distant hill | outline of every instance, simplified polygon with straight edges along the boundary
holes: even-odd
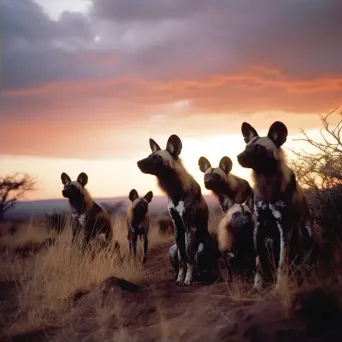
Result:
[[[32,218],[38,218],[43,217],[46,213],[50,213],[54,211],[65,211],[69,209],[68,201],[65,199],[48,199],[50,200],[27,201],[22,201],[17,203],[14,209],[8,211],[5,216],[5,219],[14,220],[12,219],[20,220],[24,220]],[[155,196],[152,201],[150,206],[150,210],[151,214],[157,214],[162,213],[167,211],[167,198],[164,196]],[[95,198],[95,201],[99,204],[103,203],[107,203],[114,204],[123,201],[125,205],[123,208],[126,209],[129,204],[129,201],[127,197],[118,197],[114,198]],[[204,196],[210,208],[218,206],[216,199],[210,195],[208,196]]]

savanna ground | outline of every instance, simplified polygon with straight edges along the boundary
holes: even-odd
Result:
[[[48,230],[44,221],[21,224],[14,233],[3,224],[0,240],[1,257],[0,262],[0,317],[1,339],[7,341],[211,341],[340,341],[342,337],[342,316],[340,305],[342,282],[339,276],[319,277],[314,275],[299,288],[290,280],[283,283],[278,294],[273,287],[261,293],[252,293],[251,286],[236,279],[231,285],[223,279],[210,284],[199,283],[192,287],[174,286],[174,273],[170,264],[168,250],[174,240],[173,236],[161,236],[153,221],[150,231],[150,242],[148,260],[144,266],[129,259],[124,216],[113,219],[115,238],[121,242],[122,260],[110,251],[101,251],[94,257],[90,250],[83,255],[78,247],[71,244],[71,234],[69,226],[60,234]],[[220,217],[215,214],[210,217],[210,228],[214,231]]]

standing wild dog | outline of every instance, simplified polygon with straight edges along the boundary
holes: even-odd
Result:
[[[109,217],[105,210],[95,203],[85,187],[88,182],[88,177],[84,172],[80,173],[76,181],[71,181],[70,177],[65,173],[63,171],[61,178],[64,188],[62,191],[62,195],[69,200],[69,203],[73,211],[72,216],[72,222],[73,242],[77,233],[84,232],[84,245],[89,245],[91,239],[95,237],[101,241],[105,240],[107,244],[111,242],[112,238],[112,231],[111,222]],[[118,248],[117,242],[114,247]]]
[[[219,167],[213,168],[208,160],[204,157],[200,157],[198,164],[200,169],[204,174],[204,184],[207,189],[212,191],[214,195],[218,198],[222,210],[225,214],[229,208],[229,203],[243,203],[249,201],[248,205],[253,209],[253,192],[248,182],[245,180],[230,173],[233,165],[231,160],[229,157],[225,156],[220,159]]]
[[[297,183],[294,172],[287,166],[281,146],[286,142],[288,132],[286,126],[282,123],[277,121],[272,124],[266,137],[259,137],[255,129],[247,123],[242,123],[242,132],[244,139],[247,144],[245,150],[237,157],[241,166],[252,169],[255,183],[254,192],[254,207],[257,220],[257,224],[254,234],[254,242],[257,254],[257,267],[254,284],[255,288],[260,289],[264,279],[272,280],[273,274],[267,253],[267,249],[271,244],[274,254],[274,263],[277,270],[277,287],[287,261],[292,261],[302,253],[303,259],[306,252],[303,247],[308,236],[309,229],[306,229],[305,223],[309,218],[309,210],[306,198],[301,187]]]
[[[228,210],[220,222],[218,228],[218,243],[219,249],[223,256],[228,274],[229,281],[232,281],[233,275],[240,275],[250,280],[255,270],[255,253],[253,239],[253,234],[256,224],[256,220],[251,208],[246,202],[241,204],[231,202]]]
[[[208,261],[216,256],[210,249],[212,245],[212,238],[209,233],[208,228],[208,207],[202,195],[200,186],[186,170],[183,165],[179,157],[182,149],[182,143],[180,139],[177,135],[172,135],[168,138],[166,149],[162,150],[156,142],[152,139],[149,140],[152,152],[148,157],[137,162],[138,167],[143,173],[154,175],[157,177],[160,188],[165,192],[168,198],[168,210],[174,224],[175,232],[176,245],[171,247],[170,254],[172,264],[178,271],[177,283],[187,285],[193,284],[195,272],[198,270],[199,254],[202,256],[207,254],[206,261]]]
[[[148,206],[151,201],[153,197],[153,192],[149,191],[143,198],[139,198],[138,192],[134,189],[132,189],[129,194],[129,198],[132,203],[128,209],[127,213],[128,235],[129,246],[130,254],[136,257],[137,239],[139,237],[143,239],[143,253],[142,262],[144,263],[147,257],[148,243],[149,219],[148,210]]]

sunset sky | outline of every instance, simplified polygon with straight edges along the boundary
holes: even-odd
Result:
[[[198,170],[197,161],[203,154],[216,166],[222,156],[227,155],[233,160],[235,174],[248,178],[250,173],[237,165],[236,156],[245,147],[240,130],[242,121],[247,121],[261,133],[266,133],[273,121],[281,119],[288,127],[290,136],[285,146],[289,149],[297,144],[293,141],[302,127],[314,136],[318,135],[319,120],[317,114],[324,114],[342,105],[342,0],[336,0],[53,0],[2,0],[2,38],[0,164],[2,176],[17,171],[27,172],[38,180],[38,190],[28,195],[29,199],[61,198],[60,174],[66,171],[74,180],[82,170],[90,176],[88,188],[94,197],[126,196],[133,187],[141,194],[151,190],[160,195],[154,177],[140,173],[135,162],[151,153],[148,138],[156,140],[163,149],[170,134],[177,134],[183,141],[182,159],[189,172],[193,174],[203,188],[203,174]]]

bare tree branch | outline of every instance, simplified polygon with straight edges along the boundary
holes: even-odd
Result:
[[[330,235],[330,239],[335,240],[339,237],[342,238],[342,135],[342,119],[338,119],[334,126],[331,125],[331,119],[333,115],[342,116],[342,111],[335,110],[325,115],[319,115],[322,126],[320,130],[320,135],[321,141],[316,140],[303,130],[301,130],[303,137],[296,140],[314,148],[315,152],[306,152],[304,147],[299,150],[290,150],[294,156],[293,160],[290,163],[297,176],[299,182],[307,192],[307,196],[317,222],[325,229],[325,233]]]
[[[5,214],[9,209],[13,208],[18,200],[24,197],[25,193],[35,189],[35,182],[32,177],[26,174],[15,173],[15,174],[3,177],[0,177],[0,220],[3,220]]]

